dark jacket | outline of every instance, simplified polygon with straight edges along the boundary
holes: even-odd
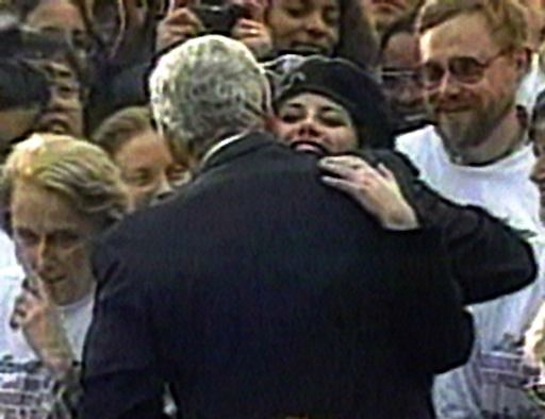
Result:
[[[452,278],[440,235],[434,227],[405,232],[388,232],[346,196],[321,184],[315,158],[295,153],[265,134],[255,133],[213,154],[199,175],[178,199],[128,219],[102,241],[94,261],[98,283],[96,307],[84,354],[82,419],[158,418],[164,385],[169,382],[183,418],[262,419],[304,414],[340,419],[416,419],[433,417],[430,396],[432,375],[460,365],[468,358],[473,339],[471,318],[463,310],[456,283]]]
[[[519,290],[536,280],[538,270],[533,250],[526,240],[503,222],[489,214],[486,210],[476,206],[456,204],[440,195],[419,179],[417,170],[407,158],[402,154],[388,150],[371,150],[360,153],[362,157],[372,164],[383,163],[393,171],[406,198],[415,209],[421,225],[437,228],[441,231],[452,273],[462,290],[462,297],[465,304],[475,304],[491,300]]]

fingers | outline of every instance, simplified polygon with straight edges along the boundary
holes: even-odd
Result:
[[[172,46],[175,44],[183,42],[191,38],[196,36],[204,30],[202,23],[198,17],[187,7],[182,7],[168,14],[158,25],[156,39],[156,47],[158,51],[163,50]]]
[[[22,289],[21,294],[16,297],[14,304],[13,312],[10,320],[10,324],[14,329],[23,326],[35,313],[48,304],[49,300],[49,295],[44,283],[37,276],[30,275],[25,278],[22,283]]]
[[[324,158],[319,161],[319,167],[328,172],[336,175],[342,178],[355,181],[362,180],[367,177],[371,176],[372,177],[382,176],[379,171],[371,166],[364,160],[355,156],[338,156],[334,157],[328,157]]]
[[[258,38],[264,35],[264,29],[263,24],[250,19],[243,19],[245,18],[239,20],[233,29],[232,35],[235,39]]]
[[[194,4],[194,0],[170,0],[169,3],[169,13],[174,11],[179,8],[186,7],[190,6]]]
[[[250,19],[241,18],[236,23],[231,33],[232,37],[244,43],[253,53],[257,58],[264,57],[268,55],[272,49],[272,39],[267,27],[264,23]]]
[[[166,16],[162,23],[163,25],[168,27],[180,25],[193,27],[197,28],[202,27],[202,23],[195,13],[190,9],[186,7],[182,7],[175,10],[171,13]]]
[[[18,329],[21,325],[25,317],[27,308],[25,302],[24,297],[21,295],[16,298],[12,313],[10,319],[10,327],[14,329]]]
[[[319,163],[319,167],[329,174],[322,177],[322,181],[327,185],[348,194],[368,212],[375,215],[384,228],[392,230],[413,229],[419,227],[415,212],[402,195],[393,173],[382,164],[378,165],[376,169],[357,156],[337,156],[322,159]]]
[[[321,178],[323,183],[338,190],[347,194],[353,197],[358,201],[362,203],[366,207],[367,200],[366,197],[366,190],[368,186],[366,182],[358,184],[348,180],[340,178],[327,176],[324,176]]]
[[[382,163],[380,163],[377,168],[378,172],[386,179],[390,181],[396,181],[395,175]]]
[[[265,19],[265,2],[261,0],[244,0],[243,5],[248,11],[249,15],[253,21],[264,23]]]
[[[40,300],[35,291],[31,291],[26,289],[23,289],[22,293],[16,297],[15,302],[10,320],[10,326],[15,329],[22,327],[26,322],[29,316],[33,313],[34,309]]]

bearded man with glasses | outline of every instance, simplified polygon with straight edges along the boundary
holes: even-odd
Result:
[[[542,227],[539,220],[539,193],[529,178],[535,158],[528,140],[525,111],[517,106],[516,93],[528,68],[527,31],[526,13],[517,0],[428,0],[419,13],[417,28],[421,61],[420,72],[424,96],[433,125],[398,138],[397,148],[408,155],[428,183],[445,196],[460,203],[480,205],[512,226],[531,242],[537,253],[541,252]],[[525,418],[542,417],[541,411],[528,398],[524,388],[535,371],[523,368],[521,350],[525,330],[545,295],[544,279],[542,273],[534,284],[515,294],[473,307],[477,332],[473,355],[466,366],[436,378],[435,401],[438,416],[442,418]]]

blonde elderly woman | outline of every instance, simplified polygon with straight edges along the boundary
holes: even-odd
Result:
[[[6,223],[16,247],[17,258],[24,271],[24,278],[2,278],[0,288],[0,417],[70,417],[72,385],[77,382],[77,363],[81,360],[83,344],[91,319],[94,296],[94,280],[90,266],[90,254],[94,238],[125,215],[128,209],[128,198],[118,169],[101,149],[92,144],[65,136],[47,135],[35,135],[16,146],[3,168],[1,203],[8,216]]]

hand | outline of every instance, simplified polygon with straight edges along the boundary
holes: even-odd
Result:
[[[175,45],[186,41],[197,36],[204,31],[204,26],[197,16],[191,11],[189,7],[195,0],[181,0],[176,3],[174,8],[170,9],[165,17],[159,23],[157,28],[156,43],[156,51],[162,51]]]
[[[266,57],[271,52],[273,47],[272,38],[268,26],[264,23],[265,5],[263,1],[255,0],[245,0],[242,5],[249,11],[249,18],[242,18],[238,20],[233,29],[231,34],[233,38],[238,40],[245,44],[253,53],[257,59]]]
[[[21,329],[28,343],[43,363],[47,367],[56,375],[63,376],[72,366],[74,357],[58,312],[47,291],[42,281],[37,278],[28,278],[24,281],[21,294],[16,299],[14,309],[10,321],[11,328]]]
[[[322,179],[324,183],[349,195],[366,210],[375,216],[384,228],[390,230],[411,230],[419,227],[414,209],[408,203],[402,194],[394,175],[391,171],[381,164],[375,169],[362,159],[355,156],[324,157],[319,163],[319,167],[326,172],[336,176],[324,175]]]
[[[524,341],[524,353],[527,361],[536,366],[543,365],[545,358],[545,302],[540,308],[537,315],[533,320],[531,325],[525,334]]]

